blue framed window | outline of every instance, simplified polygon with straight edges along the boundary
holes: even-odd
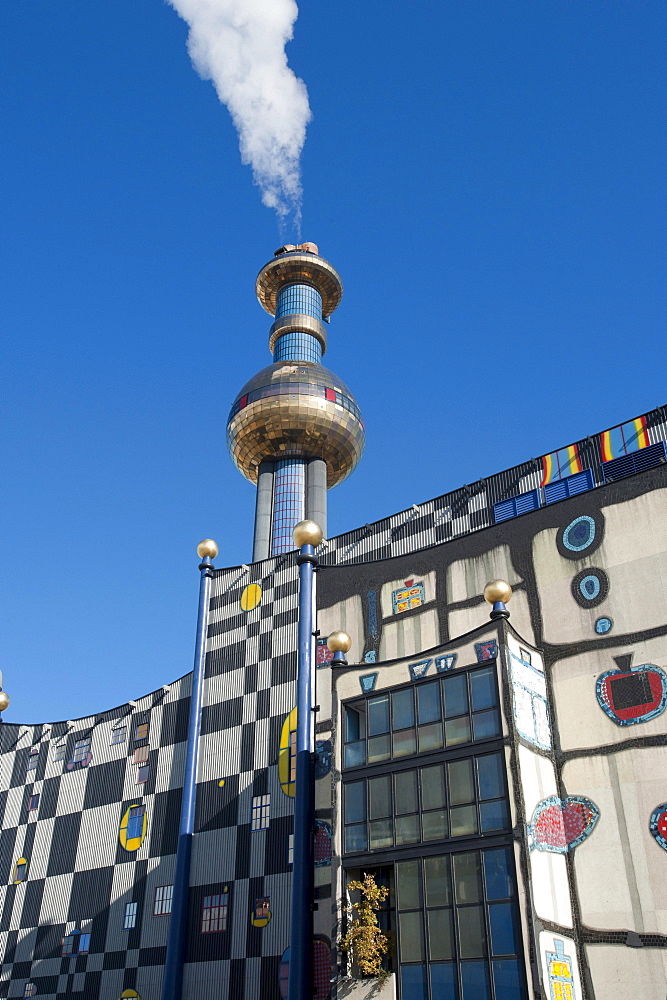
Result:
[[[127,737],[127,725],[120,725],[112,728],[111,733],[110,745],[124,743]]]
[[[74,751],[72,759],[75,762],[82,762],[87,755],[90,749],[91,741],[91,737],[87,737],[75,742]]]
[[[65,759],[66,753],[66,744],[64,743],[54,745],[53,750],[53,758],[54,762],[61,761]]]
[[[126,930],[133,929],[136,925],[137,912],[138,906],[138,902],[130,902],[125,905],[123,927]]]
[[[35,794],[31,795],[28,804],[28,811],[34,811],[38,809],[40,798],[40,793]]]
[[[142,837],[143,831],[144,816],[146,811],[145,805],[139,805],[131,807],[127,828],[127,841]]]
[[[154,900],[153,914],[154,916],[171,914],[173,894],[173,885],[158,886],[155,891]]]
[[[87,954],[90,946],[90,933],[84,933],[79,930],[74,930],[72,933],[64,937],[62,942],[61,951],[62,956],[77,955]]]
[[[264,829],[268,829],[270,817],[270,793],[263,795],[252,797],[251,816],[251,830],[255,831]]]
[[[143,783],[147,781],[149,776],[150,766],[151,765],[145,764],[138,768],[137,773],[137,783]]]
[[[29,751],[27,765],[27,770],[33,770],[37,768],[37,764],[39,759],[39,747],[32,747]]]

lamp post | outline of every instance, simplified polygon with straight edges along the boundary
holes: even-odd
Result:
[[[212,561],[218,554],[218,545],[211,539],[204,539],[196,548],[201,561],[199,566],[200,576],[199,601],[190,711],[186,749],[186,757],[170,921],[161,995],[162,1000],[181,1000],[184,966],[187,948],[188,898],[189,892],[190,866],[195,816],[197,768],[198,763],[204,681],[206,636],[211,585],[214,569]]]

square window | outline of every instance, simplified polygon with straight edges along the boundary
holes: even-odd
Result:
[[[136,926],[136,922],[138,903],[136,902],[130,902],[125,905],[123,928],[127,930],[134,928]]]
[[[143,783],[147,781],[149,775],[150,767],[148,764],[146,764],[139,767],[137,773],[137,783]]]
[[[72,758],[74,762],[82,762],[89,752],[91,741],[90,737],[86,738],[82,739],[75,742],[74,750]]]
[[[56,744],[53,748],[53,761],[60,761],[64,760],[66,752],[66,746],[63,742],[62,744]]]
[[[63,940],[61,948],[61,955],[63,956],[72,955],[74,952],[74,939],[75,935],[67,935]]]
[[[32,795],[29,800],[28,805],[28,811],[33,811],[38,809],[40,798],[40,794],[38,793]]]
[[[288,834],[287,857],[287,865],[293,865],[294,859],[294,833]]]
[[[78,936],[79,940],[78,945],[78,954],[87,954],[89,950],[91,934],[89,933],[80,933]]]
[[[111,733],[110,745],[119,744],[125,742],[127,735],[127,725],[112,728]]]
[[[171,913],[173,892],[173,885],[157,887],[155,891],[153,915],[166,915]]]
[[[141,723],[136,725],[134,740],[136,742],[143,740],[148,738],[149,732],[149,723]]]
[[[149,747],[146,743],[146,745],[139,747],[134,750],[134,755],[133,759],[135,764],[140,763],[144,763],[148,761],[149,755]]]
[[[269,827],[270,807],[270,794],[252,797],[251,818],[251,830],[254,831],[265,829]]]
[[[143,834],[143,827],[146,808],[144,805],[138,805],[130,808],[130,814],[127,827],[127,840],[133,840],[137,838],[141,838]]]
[[[201,931],[203,933],[215,933],[227,931],[228,909],[228,891],[223,891],[222,893],[203,897]]]
[[[32,747],[29,752],[27,766],[27,770],[31,770],[36,769],[39,757],[39,747]]]

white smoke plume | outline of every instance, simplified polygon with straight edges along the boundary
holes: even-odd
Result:
[[[311,118],[306,86],[288,66],[284,45],[291,39],[298,10],[295,0],[167,0],[189,26],[188,50],[194,66],[201,76],[213,82],[219,98],[228,108],[238,133],[242,162],[251,166],[254,179],[261,191],[263,203],[277,212],[282,223],[292,213],[298,227],[301,201],[300,155],[304,145],[307,125]]]

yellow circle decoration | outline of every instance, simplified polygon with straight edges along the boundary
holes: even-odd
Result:
[[[262,587],[255,583],[247,585],[244,589],[240,600],[241,608],[245,613],[253,610],[258,606],[261,601],[262,595]]]
[[[289,797],[295,797],[296,780],[295,782],[297,709],[295,706],[285,719],[282,727],[279,748],[278,767],[279,779],[283,793]]]
[[[131,852],[139,849],[145,837],[147,830],[147,815],[144,806],[140,803],[135,803],[129,807],[123,816],[119,829],[119,840],[124,849]],[[132,810],[143,809],[143,813],[132,815]]]
[[[225,779],[221,779],[218,783],[219,787],[223,787],[225,784]]]
[[[140,994],[132,989],[128,989],[123,991],[118,1000],[141,1000]]]

